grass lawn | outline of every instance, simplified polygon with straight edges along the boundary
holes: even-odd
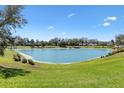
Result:
[[[86,88],[90,87],[93,88],[105,87],[103,88],[110,87],[124,87],[124,53],[120,53],[106,58],[93,60],[88,62],[84,62],[71,64],[65,64],[67,65],[61,64],[50,64],[36,63],[35,67],[28,64],[23,64],[18,62],[14,62],[13,58],[12,60],[12,55],[16,53],[13,51],[6,50],[5,53],[5,57],[0,57],[0,87],[34,87],[32,88],[39,87],[37,88],[46,87],[63,87],[61,88],[68,87],[80,88],[78,87]]]

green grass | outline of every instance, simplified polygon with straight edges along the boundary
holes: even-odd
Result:
[[[67,87],[72,88],[70,87],[79,88],[96,88],[103,87],[101,88],[114,87],[124,87],[124,53],[120,53],[106,58],[93,60],[88,62],[84,62],[71,64],[61,65],[63,64],[50,64],[36,63],[35,67],[28,64],[23,64],[18,62],[14,62],[13,58],[12,60],[12,55],[16,53],[13,51],[6,50],[5,53],[5,57],[0,57],[0,87],[34,87],[32,88],[39,87],[37,88],[46,87],[60,87],[62,88]]]

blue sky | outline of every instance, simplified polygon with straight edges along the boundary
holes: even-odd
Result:
[[[42,6],[25,6],[25,8],[22,13],[27,20],[28,20],[28,24],[24,27],[21,29],[17,29],[17,32],[13,34],[18,36],[25,37],[42,40],[48,40],[55,37],[66,38],[77,38],[86,37],[91,39],[95,39],[107,41],[113,39],[118,34],[124,34],[124,6],[84,6],[86,5],[78,6],[63,6],[65,5],[57,6],[46,6],[40,5]]]

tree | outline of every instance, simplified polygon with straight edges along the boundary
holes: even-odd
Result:
[[[30,44],[31,42],[31,44],[32,49],[35,45],[35,43],[34,39],[31,39]]]
[[[64,39],[60,40],[60,41],[58,45],[61,47],[66,47],[67,45],[66,41],[67,40]]]
[[[47,42],[41,41],[40,44],[42,47],[45,47],[46,43]]]
[[[35,44],[38,48],[40,45],[40,41],[37,39],[35,43]]]
[[[99,41],[98,44],[99,46],[103,46],[103,47],[108,45],[108,42],[103,41]]]
[[[30,42],[28,38],[23,38],[22,41],[24,46],[30,45],[29,44]]]
[[[84,40],[85,39],[81,38],[79,40],[79,46],[82,46],[84,42]]]
[[[21,36],[16,36],[14,40],[14,45],[17,46],[15,45],[20,46],[24,45],[24,41],[23,38],[19,37]]]
[[[115,44],[114,40],[110,40],[112,41],[108,42],[108,46],[113,47]]]
[[[54,46],[58,46],[59,42],[60,42],[60,38],[56,38],[58,37],[54,38],[50,40],[49,41],[50,44]]]
[[[21,14],[21,12],[23,8],[23,6],[21,6],[17,5],[19,6],[13,5],[14,6],[10,5],[9,6],[5,6],[5,8],[1,10],[0,11],[0,41],[1,39],[0,46],[0,51],[3,51],[1,52],[0,53],[1,54],[7,46],[7,44],[8,42],[6,41],[10,41],[13,29],[15,32],[16,30],[16,28],[20,28],[24,25],[27,24],[26,18],[25,20]]]
[[[124,45],[124,34],[120,34],[116,36],[115,39],[117,45]]]

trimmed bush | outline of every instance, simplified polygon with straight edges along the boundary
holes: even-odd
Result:
[[[29,58],[28,63],[31,65],[35,65],[34,61],[30,59]]]
[[[14,61],[19,61],[18,57],[16,57],[15,56]]]
[[[27,59],[25,58],[23,58],[22,61],[22,63],[25,63],[23,64],[27,63]]]
[[[21,55],[19,54],[17,54],[18,60],[21,61]]]
[[[21,56],[13,55],[14,62],[15,61],[21,61]]]
[[[19,57],[21,57],[21,55],[19,54],[16,55]]]

